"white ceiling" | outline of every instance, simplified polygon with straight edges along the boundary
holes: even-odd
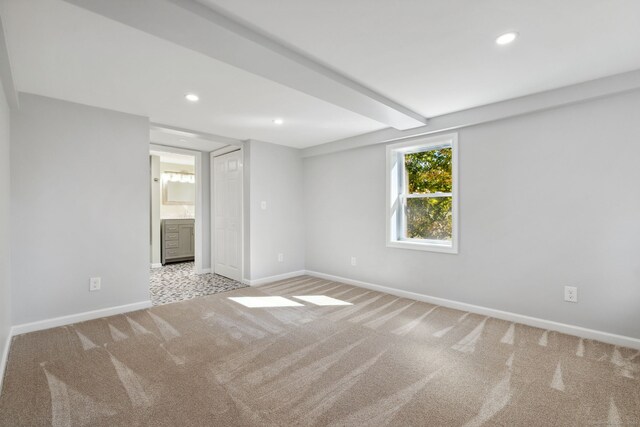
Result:
[[[15,83],[17,90],[150,117],[151,121],[243,140],[255,139],[301,148],[387,127],[372,120],[171,43],[59,0],[10,0],[3,3],[2,15]],[[200,95],[200,102],[192,104],[184,100],[184,93],[192,91]],[[286,122],[279,127],[272,123],[275,117],[282,117]]]
[[[426,117],[430,117],[640,68],[640,1],[634,0],[481,0],[325,0],[197,0],[274,39]],[[150,117],[152,122],[243,140],[255,139],[303,148],[380,129],[386,125],[162,39],[59,0],[5,0],[0,5],[17,90]],[[508,30],[520,31],[520,38],[512,45],[499,47],[493,42],[496,36]],[[156,142],[171,145],[180,144],[180,136],[152,135]],[[221,143],[195,139],[186,143],[196,142],[206,152]],[[197,92],[202,100],[193,105],[184,100],[185,92]],[[286,124],[277,127],[271,120],[281,116]]]
[[[398,0],[277,0],[197,0],[224,11],[327,64],[355,80],[427,117],[435,116],[640,68],[640,0]],[[496,46],[495,37],[510,30],[520,31],[520,38],[511,46]]]

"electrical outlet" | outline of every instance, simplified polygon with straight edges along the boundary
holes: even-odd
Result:
[[[278,262],[282,262],[284,261],[284,257],[283,253],[278,253],[277,257],[278,261]]]
[[[99,277],[94,277],[90,278],[90,284],[89,289],[91,292],[95,291],[99,291],[101,288],[101,278]]]
[[[354,258],[352,255],[351,260],[351,266],[355,266],[357,265],[357,261],[355,256]]]
[[[577,303],[578,301],[578,291],[577,287],[569,286],[565,286],[564,289],[564,300],[567,302]]]

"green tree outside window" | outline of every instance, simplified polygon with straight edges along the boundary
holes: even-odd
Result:
[[[436,193],[452,193],[452,149],[449,147],[414,153],[405,154],[404,159],[406,175],[407,195],[405,210],[406,216],[406,237],[415,239],[452,240],[452,197],[448,195],[440,195]],[[410,197],[416,195],[433,194],[429,197]]]

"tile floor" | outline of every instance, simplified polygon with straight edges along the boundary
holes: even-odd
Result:
[[[196,274],[195,269],[194,262],[183,262],[179,263],[168,264],[159,268],[151,269],[151,276],[150,287],[151,299],[154,306],[186,300],[193,298],[246,287],[246,285],[231,279],[222,276],[209,273],[203,274]]]

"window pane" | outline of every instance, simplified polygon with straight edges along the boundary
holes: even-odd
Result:
[[[449,147],[415,153],[405,154],[405,168],[407,176],[407,190],[409,194],[414,193],[428,193],[443,192],[448,193],[452,192],[452,149]]]
[[[438,240],[452,240],[452,197],[434,197],[432,198],[408,198],[406,206],[406,238]]]

